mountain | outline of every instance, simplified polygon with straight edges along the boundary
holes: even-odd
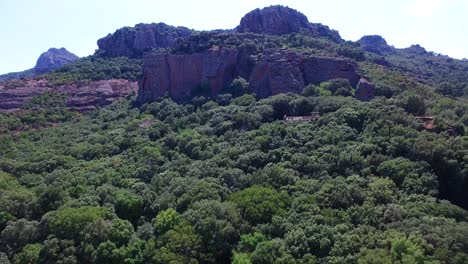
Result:
[[[8,73],[0,76],[0,81],[4,81],[24,78],[28,78],[47,73],[79,59],[79,57],[64,48],[56,49],[58,48],[51,48],[45,52],[40,55],[34,68],[20,72]]]
[[[161,24],[140,24],[120,29],[98,41],[99,48],[94,55],[78,59],[37,77],[0,82],[0,263],[344,263],[446,263],[451,264],[468,263],[468,61],[455,59],[429,51],[416,44],[404,49],[395,48],[380,35],[365,36],[356,42],[343,40],[336,31],[311,21],[300,12],[284,6],[271,6],[249,12],[234,29],[198,31]]]
[[[34,71],[35,75],[38,75],[46,73],[61,67],[71,62],[75,61],[80,58],[64,48],[57,49],[55,48],[51,48],[46,52],[42,53],[38,59],[35,68],[34,66]]]

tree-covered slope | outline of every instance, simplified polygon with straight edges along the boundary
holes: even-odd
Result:
[[[249,94],[234,98],[229,93],[210,100],[199,96],[189,104],[182,105],[166,99],[136,108],[126,101],[83,115],[65,114],[55,120],[36,122],[37,109],[60,109],[51,104],[37,104],[34,111],[2,115],[0,174],[2,178],[0,188],[0,249],[4,257],[19,263],[230,263],[327,263],[438,263],[465,263],[468,258],[468,212],[454,204],[467,207],[466,165],[467,145],[462,129],[452,136],[443,125],[466,120],[466,104],[434,94],[431,100],[415,100],[425,106],[427,113],[436,113],[443,109],[436,122],[440,129],[438,133],[426,131],[412,114],[414,94],[404,93],[390,100],[382,97],[369,102],[360,102],[350,97],[336,96],[305,97],[292,94],[279,95],[258,101]],[[285,122],[283,115],[305,115],[318,110],[321,118],[307,122]]]

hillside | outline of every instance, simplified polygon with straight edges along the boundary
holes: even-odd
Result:
[[[365,36],[357,42],[343,40],[337,31],[310,20],[300,12],[283,6],[271,6],[248,13],[233,30],[200,31],[158,23],[125,27],[99,40],[96,53],[34,78],[0,83],[0,263],[343,263],[468,263],[468,142],[466,137],[468,122],[468,62],[427,51],[417,44],[403,50],[394,48],[380,36]]]

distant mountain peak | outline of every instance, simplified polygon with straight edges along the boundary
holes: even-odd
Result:
[[[35,77],[33,76],[44,74],[61,67],[71,62],[75,61],[80,58],[74,54],[70,52],[64,47],[58,48],[51,47],[45,52],[40,55],[36,63],[35,67],[30,69],[19,72],[13,72],[1,75],[0,76],[0,81],[5,81],[17,79]]]
[[[34,71],[36,75],[44,74],[76,60],[80,58],[62,47],[63,48],[51,48],[47,51],[41,54],[37,61],[35,68],[34,66]]]

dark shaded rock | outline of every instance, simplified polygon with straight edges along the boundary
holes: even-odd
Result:
[[[136,92],[138,88],[137,83],[124,80],[113,79],[111,80],[96,81],[89,84],[73,84],[53,87],[45,80],[25,80],[0,83],[0,112],[10,112],[19,110],[33,98],[45,92],[55,92],[67,94],[67,106],[80,111],[92,110],[99,106],[109,105],[114,101],[125,97]]]
[[[42,53],[38,59],[35,68],[34,66],[34,71],[35,75],[40,75],[61,67],[71,62],[75,61],[80,58],[64,48],[57,49],[55,48],[51,48],[46,52]]]
[[[369,101],[374,98],[374,92],[375,88],[373,84],[368,80],[365,78],[361,78],[358,83],[356,88],[355,95],[356,98],[362,101]]]
[[[362,46],[365,51],[372,52],[380,55],[387,54],[394,52],[394,48],[391,46],[389,46],[384,38],[378,35],[367,35],[369,36],[364,36],[360,39],[357,42]]]
[[[117,30],[116,32],[98,40],[97,42],[99,49],[96,54],[104,56],[113,57],[124,56],[134,58],[142,56],[143,52],[156,48],[167,48],[172,46],[177,40],[185,38],[191,35],[193,31],[184,27],[175,27],[167,25],[163,23],[153,23],[151,24],[138,24],[133,27],[125,27]]]
[[[357,72],[357,65],[349,60],[338,58],[311,56],[304,53],[298,53],[287,50],[280,50],[270,49],[265,52],[253,68],[245,66],[247,57],[242,55],[239,49],[225,49],[215,48],[203,52],[183,55],[156,53],[145,55],[143,61],[143,78],[139,92],[139,99],[141,103],[153,101],[167,93],[172,98],[177,101],[183,101],[192,97],[194,89],[204,85],[209,91],[208,95],[215,96],[235,78],[240,76],[249,81],[251,90],[260,98],[287,92],[300,93],[305,86],[311,83],[316,84],[336,78],[345,78],[355,87],[359,81],[360,76]]]

